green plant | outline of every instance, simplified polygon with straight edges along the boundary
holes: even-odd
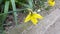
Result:
[[[35,11],[35,10],[40,8],[42,10],[41,8],[45,9],[44,7],[45,7],[45,2],[47,2],[47,0],[0,0],[0,6],[2,6],[0,10],[0,29],[3,32],[4,30],[3,30],[3,25],[5,20],[6,20],[7,16],[9,13],[12,13],[14,17],[14,22],[15,22],[16,26],[18,25],[17,14],[18,14],[17,12],[20,12],[23,11],[24,15],[26,13],[28,14],[29,11],[28,11],[28,9],[31,9],[32,11]],[[48,10],[49,7],[47,5],[46,10]],[[10,10],[10,9],[12,9]],[[11,10],[13,10],[11,11]],[[36,11],[37,12],[37,11]]]

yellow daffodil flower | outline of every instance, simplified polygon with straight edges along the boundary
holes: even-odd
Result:
[[[33,13],[29,12],[29,14],[27,16],[24,21],[25,23],[31,20],[34,25],[36,25],[38,21],[37,19],[42,19],[43,17],[35,12],[31,12]]]
[[[49,7],[50,6],[54,6],[55,5],[55,1],[53,0],[48,0]]]

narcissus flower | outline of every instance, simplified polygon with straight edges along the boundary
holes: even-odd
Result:
[[[50,6],[54,6],[55,5],[55,1],[53,0],[48,0],[49,7]]]
[[[25,21],[25,23],[31,20],[34,25],[36,25],[38,21],[37,19],[43,19],[43,17],[35,12],[29,12],[29,13],[25,19],[24,23]]]

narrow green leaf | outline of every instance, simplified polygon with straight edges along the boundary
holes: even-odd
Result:
[[[9,13],[8,12],[9,6],[9,1],[7,1],[5,2],[4,13]],[[7,15],[8,14],[4,14],[6,15],[3,15],[3,20],[1,21],[4,21],[6,19]]]
[[[1,34],[3,34],[3,24],[7,16],[7,14],[3,14],[5,15],[0,15],[0,30],[2,31]],[[5,2],[4,13],[7,13],[8,11],[9,5],[9,1],[7,1]]]
[[[13,11],[17,11],[16,10],[15,0],[11,0]],[[12,13],[14,14],[14,20],[16,24],[16,27],[18,23],[17,22],[17,13],[16,12]]]

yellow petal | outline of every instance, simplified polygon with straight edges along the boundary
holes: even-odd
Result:
[[[31,18],[30,19],[31,15],[31,12],[29,12],[29,13],[25,19],[24,22],[28,22]]]
[[[36,18],[43,19],[43,17],[39,14],[35,13],[32,15]]]
[[[50,6],[54,6],[55,5],[55,1],[48,0],[49,7]]]
[[[34,25],[36,25],[38,21],[37,20],[36,18],[32,17],[31,16],[31,20]]]

